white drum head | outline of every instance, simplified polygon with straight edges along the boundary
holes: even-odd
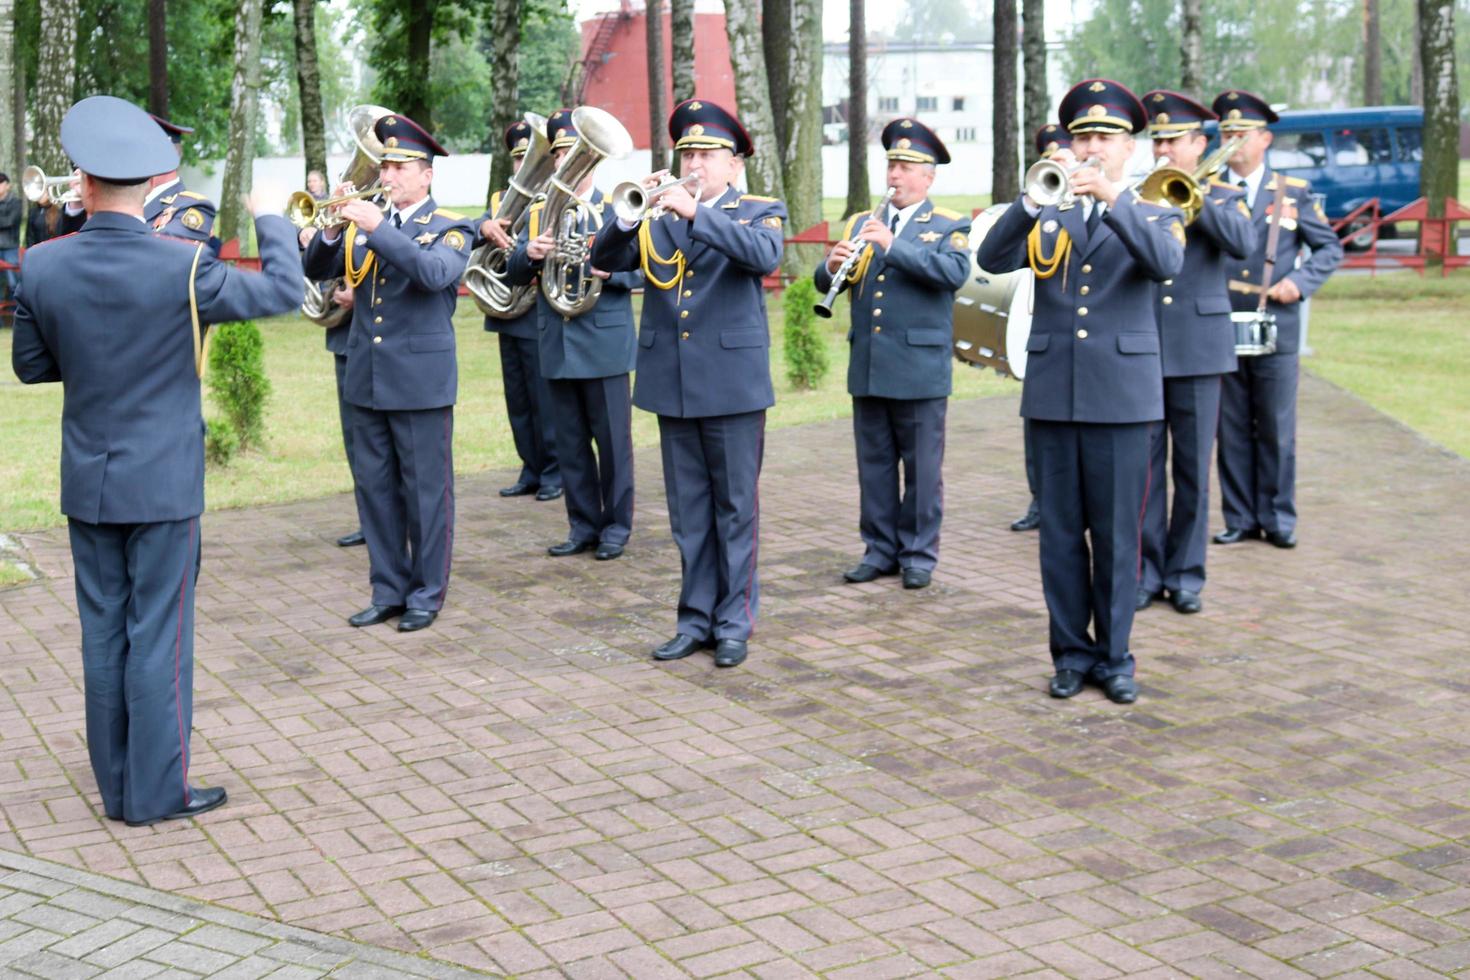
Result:
[[[1024,379],[1028,355],[1026,347],[1031,329],[1034,275],[1029,268],[1015,274],[1017,281],[1007,313],[1006,332],[1006,355],[1010,373],[1017,379]]]

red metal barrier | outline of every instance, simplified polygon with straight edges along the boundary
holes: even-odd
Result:
[[[1343,267],[1368,269],[1372,272],[1405,268],[1415,268],[1421,275],[1431,262],[1439,262],[1442,277],[1454,269],[1470,266],[1470,257],[1456,254],[1455,222],[1470,221],[1470,211],[1453,198],[1445,198],[1444,217],[1430,217],[1427,200],[1421,198],[1387,215],[1380,214],[1380,202],[1376,197],[1332,224],[1333,231],[1343,240],[1345,248]],[[1419,224],[1415,253],[1407,254],[1380,251],[1378,247],[1383,225]],[[1369,247],[1360,251],[1346,251],[1346,243],[1366,233],[1371,235]]]

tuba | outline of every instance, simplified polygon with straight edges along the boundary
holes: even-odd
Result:
[[[553,252],[547,256],[540,277],[542,293],[550,305],[564,316],[573,317],[586,313],[595,305],[602,289],[602,280],[593,275],[588,264],[592,239],[603,223],[601,213],[576,195],[576,188],[604,158],[621,159],[631,152],[632,140],[626,129],[609,112],[590,106],[582,106],[573,110],[572,121],[579,137],[551,178],[542,212],[542,228],[554,229],[556,241]],[[585,232],[577,227],[584,215],[588,226]]]
[[[392,114],[392,110],[377,105],[365,104],[354,107],[349,113],[349,124],[355,143],[354,155],[344,169],[339,182],[367,189],[373,189],[378,183],[383,148],[373,129],[380,118]],[[341,283],[340,279],[318,282],[307,278],[301,311],[304,316],[326,328],[338,326],[351,313],[349,309],[339,307],[332,302],[331,295]],[[325,214],[324,202],[312,201],[311,215],[303,215],[299,206],[292,210],[292,220],[301,228],[300,218],[315,226]],[[301,195],[293,195],[294,203]]]
[[[513,286],[505,280],[508,249],[488,243],[473,249],[463,277],[464,285],[482,312],[492,318],[508,320],[521,316],[529,310],[534,301],[535,289],[533,285]],[[532,143],[511,179],[493,218],[508,221],[512,240],[523,229],[531,203],[542,193],[556,166],[545,133],[547,119],[529,111],[523,117],[532,129]]]

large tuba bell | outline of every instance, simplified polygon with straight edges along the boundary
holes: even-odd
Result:
[[[600,295],[603,281],[591,273],[589,261],[592,238],[601,227],[601,213],[576,195],[576,189],[594,168],[605,158],[621,159],[631,152],[632,140],[626,129],[609,112],[590,106],[581,106],[573,110],[572,121],[580,137],[551,178],[542,213],[542,228],[554,230],[556,241],[554,251],[547,256],[540,275],[541,290],[550,305],[564,316],[575,317],[590,311]],[[586,221],[585,230],[578,230],[584,216]]]
[[[490,243],[473,249],[464,276],[464,285],[482,312],[487,316],[498,319],[513,319],[526,313],[534,302],[535,285],[513,286],[505,278],[508,250]],[[531,203],[542,194],[556,166],[545,133],[547,120],[538,114],[527,112],[523,117],[532,130],[531,144],[501,198],[494,219],[508,221],[512,240],[523,228]]]
[[[377,105],[363,104],[350,109],[348,118],[356,148],[352,157],[343,171],[339,182],[366,189],[376,188],[384,148],[374,132],[376,122],[384,116],[393,114],[392,110]],[[307,279],[301,313],[309,319],[327,328],[338,326],[350,314],[350,309],[337,306],[331,299],[341,279],[318,282]],[[309,223],[319,227],[318,218],[325,215],[324,203],[313,200]],[[292,210],[292,222],[301,227],[302,210],[299,206]]]

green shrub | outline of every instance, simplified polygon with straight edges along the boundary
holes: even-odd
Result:
[[[253,322],[243,321],[223,324],[215,327],[210,351],[208,378],[213,401],[223,415],[235,438],[237,450],[263,447],[265,406],[271,391],[264,367],[262,335]]]
[[[230,424],[222,419],[210,419],[207,423],[205,439],[205,450],[208,463],[219,466],[228,465],[239,447],[239,440]]]
[[[784,311],[784,356],[788,380],[793,388],[814,389],[819,387],[829,368],[825,329],[813,309],[818,297],[812,280],[807,276],[796,280],[786,289],[783,301]]]

